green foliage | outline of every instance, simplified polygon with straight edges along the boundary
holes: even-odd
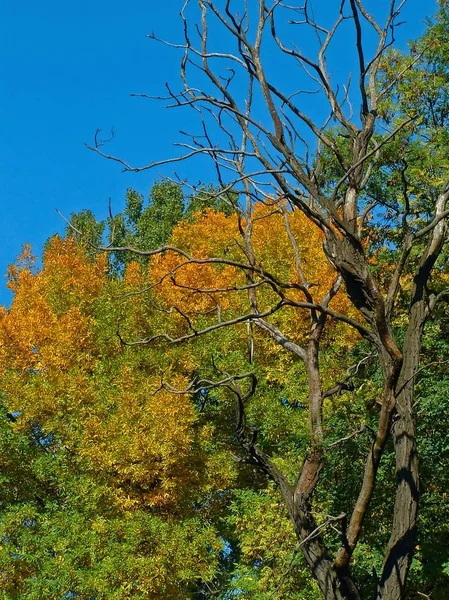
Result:
[[[195,518],[187,518],[181,522],[156,515],[144,510],[138,510],[131,513],[118,510],[110,491],[88,467],[65,450],[41,453],[31,465],[30,472],[40,489],[41,496],[16,493],[16,497],[2,513],[0,524],[1,547],[0,560],[3,598],[26,598],[32,600],[49,600],[64,598],[68,593],[83,599],[138,598],[184,598],[189,584],[200,576],[205,581],[212,578],[215,571],[215,555],[221,544],[211,527]],[[33,479],[27,477],[27,487],[37,494],[36,487],[30,485]],[[9,480],[11,486],[23,485],[23,481]]]
[[[271,484],[259,492],[243,490],[237,492],[230,508],[230,513],[227,522],[232,526],[235,537],[238,541],[238,553],[226,592],[232,595],[232,589],[236,595],[257,600],[273,600],[280,598],[287,600],[297,600],[301,598],[313,600],[320,598],[319,590],[308,574],[308,569],[297,545],[281,499]],[[232,597],[224,594],[223,598]]]
[[[104,221],[98,222],[90,210],[85,209],[78,213],[73,213],[70,218],[70,224],[66,228],[66,234],[85,244],[87,251],[92,257],[98,248],[103,247],[103,237],[105,229],[108,245],[114,247],[129,247],[144,251],[150,251],[163,246],[167,243],[175,226],[184,219],[191,221],[197,213],[203,213],[208,209],[220,211],[227,215],[232,214],[237,206],[237,196],[231,192],[222,193],[212,186],[203,186],[198,192],[186,197],[181,185],[168,181],[155,182],[151,189],[147,204],[143,195],[131,188],[127,189],[124,212],[118,213]],[[140,259],[130,252],[111,252],[110,268],[113,273],[122,274],[127,264],[134,259],[145,265],[146,259]]]
[[[105,222],[98,222],[92,212],[88,209],[84,209],[78,213],[72,213],[70,217],[70,222],[73,227],[67,225],[66,230],[66,235],[74,237],[77,242],[85,241],[87,240],[93,247],[99,247],[102,245],[103,235],[105,228]],[[95,252],[95,249],[89,248],[90,253]]]
[[[180,186],[171,182],[160,182],[155,184],[150,191],[148,204],[144,207],[144,197],[133,189],[128,189],[126,196],[126,204],[123,213],[119,213],[109,220],[109,245],[116,247],[130,247],[145,251],[152,250],[164,245],[167,241],[176,223],[181,219],[184,208],[184,195]],[[114,271],[122,272],[124,268],[135,256],[131,253],[122,253],[114,253],[111,264]]]
[[[147,200],[135,190],[128,190],[124,210],[104,223],[87,210],[73,215],[65,239],[53,238],[47,244],[41,271],[35,268],[28,247],[9,272],[9,285],[15,294],[11,308],[0,312],[1,411],[0,416],[0,585],[4,600],[188,599],[318,600],[320,593],[304,561],[279,492],[255,464],[236,432],[236,395],[247,390],[247,380],[233,387],[230,375],[251,372],[258,380],[256,392],[245,404],[248,426],[259,446],[293,483],[311,445],[306,371],[302,363],[254,327],[241,323],[233,328],[216,329],[213,336],[198,336],[198,331],[248,311],[248,278],[231,265],[182,264],[185,258],[169,251],[151,258],[125,251],[97,252],[105,237],[112,248],[131,247],[146,253],[172,243],[201,258],[220,255],[236,261],[247,259],[240,237],[237,194],[208,186],[187,198],[181,186],[165,180],[154,185]],[[378,110],[385,128],[408,123],[376,153],[373,173],[360,198],[362,207],[377,202],[364,242],[380,286],[387,287],[404,239],[401,217],[406,206],[409,232],[417,229],[429,220],[438,191],[447,176],[449,13],[444,5],[435,24],[407,56],[392,50],[382,65],[381,85],[391,88]],[[383,375],[366,345],[345,326],[329,319],[322,341],[321,363],[322,387],[326,390],[345,378],[348,364],[360,365],[352,377],[353,389],[325,400],[323,408],[323,466],[313,503],[313,514],[329,549],[335,552],[341,544],[343,519],[356,501],[377,422]],[[410,595],[424,593],[438,600],[449,596],[449,433],[448,314],[445,306],[426,327],[422,368],[416,377],[419,455],[421,464],[421,516],[415,556],[410,575]],[[282,292],[292,300],[303,300],[291,244],[285,230],[285,214],[302,258],[312,296],[331,287],[335,273],[324,260],[321,232],[281,205],[256,205],[251,240],[261,268],[287,282]],[[387,444],[377,477],[377,485],[351,566],[363,597],[373,597],[390,532],[395,480],[394,449]],[[339,150],[339,160],[325,150],[316,166],[320,186],[333,190],[350,162],[354,141],[334,127],[325,132]],[[417,244],[404,271],[394,324],[396,340],[402,340],[412,281],[410,276],[423,250]],[[308,338],[308,319],[289,307],[268,320],[299,344]],[[447,253],[442,253],[431,283],[436,293],[447,287]],[[265,282],[258,292],[259,308],[271,307],[275,293]],[[341,313],[353,314],[343,293],[331,300]],[[192,338],[186,343],[167,348],[161,335]],[[373,139],[380,145],[388,136],[379,129]],[[226,379],[225,386],[204,383]],[[415,68],[403,70],[417,56]]]
[[[235,433],[235,395],[228,389],[199,390],[190,396],[165,393],[160,386],[161,379],[181,390],[190,379],[220,379],[224,373],[254,372],[259,380],[257,392],[246,405],[248,422],[257,434],[258,443],[293,481],[309,447],[306,375],[302,364],[290,354],[277,351],[262,333],[252,330],[257,355],[249,362],[247,325],[223,329],[188,344],[171,347],[123,346],[119,339],[130,342],[163,330],[181,335],[190,332],[185,316],[174,320],[169,308],[173,290],[150,289],[149,283],[166,264],[130,262],[121,275],[109,276],[105,257],[95,255],[71,235],[65,241],[55,238],[48,244],[42,271],[36,270],[27,251],[13,272],[14,302],[9,312],[2,315],[3,413],[0,442],[2,477],[0,536],[3,541],[0,562],[5,598],[58,599],[72,592],[82,598],[234,598],[305,600],[319,598],[318,590],[308,574],[279,494],[265,476],[250,465]],[[447,316],[443,310],[426,330],[425,348],[428,366],[420,376],[418,388],[419,439],[422,470],[422,504],[421,529],[411,576],[412,589],[429,591],[440,600],[447,596],[449,555],[441,551],[449,534],[446,496],[449,444],[445,418],[447,410]],[[337,527],[323,526],[328,515],[342,514],[357,498],[365,459],[377,421],[381,376],[374,361],[364,361],[357,374],[354,392],[327,399],[324,407],[326,459],[313,509],[329,548],[336,550],[341,542]],[[390,501],[394,484],[394,456],[387,447],[363,535],[353,559],[353,570],[367,597],[375,588],[374,570],[379,572],[391,521]],[[357,364],[369,351],[364,343],[348,338],[345,328],[334,327],[324,340],[322,358],[323,386],[328,387],[345,375],[341,355]],[[197,216],[182,221],[169,240],[188,240],[204,249],[203,229],[228,222],[223,214],[196,212]],[[202,310],[197,295],[176,297],[199,329],[215,321],[209,310]],[[144,213],[142,197],[129,193],[125,217],[138,223]],[[241,312],[238,293],[222,311],[227,319]],[[280,235],[273,221],[280,261],[285,256]],[[378,262],[388,268],[392,254],[385,252]],[[292,315],[288,314],[276,322],[286,328]],[[220,269],[207,277],[230,277]],[[263,248],[270,252],[271,241],[263,237]],[[197,282],[205,274],[195,270],[192,275]],[[224,234],[214,251],[228,239]]]

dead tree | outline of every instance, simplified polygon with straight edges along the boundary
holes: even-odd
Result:
[[[298,6],[279,0],[250,2],[246,0],[185,0],[181,13],[185,40],[179,44],[158,40],[181,52],[181,90],[175,91],[167,84],[167,106],[190,111],[201,133],[186,135],[180,157],[137,167],[107,153],[97,138],[92,149],[103,156],[121,163],[125,170],[140,171],[201,155],[212,159],[221,193],[232,190],[239,198],[233,207],[241,214],[242,234],[247,261],[240,263],[222,257],[198,259],[179,248],[166,247],[150,252],[133,250],[144,255],[170,251],[183,255],[186,264],[205,261],[232,264],[246,274],[249,311],[236,319],[218,322],[202,331],[191,331],[179,339],[163,333],[135,343],[150,343],[162,338],[174,344],[240,322],[250,322],[302,360],[309,380],[310,450],[298,472],[296,482],[292,485],[250,437],[245,419],[243,393],[233,384],[238,403],[238,422],[241,441],[256,463],[278,484],[305,558],[326,600],[357,599],[361,597],[349,567],[376,484],[377,472],[387,440],[392,436],[396,460],[396,491],[392,513],[391,534],[378,583],[377,600],[399,600],[405,598],[407,577],[413,554],[418,515],[419,479],[414,410],[414,381],[419,367],[423,329],[440,296],[428,291],[429,278],[446,240],[449,190],[448,184],[435,191],[434,211],[419,228],[411,223],[415,215],[407,186],[407,165],[403,166],[404,198],[399,208],[401,253],[387,287],[380,284],[370,265],[367,233],[376,221],[373,211],[386,209],[383,197],[367,198],[365,191],[373,176],[381,167],[382,152],[403,130],[412,127],[416,115],[411,115],[390,128],[378,119],[379,103],[391,92],[406,70],[399,73],[397,80],[382,84],[380,74],[383,56],[394,41],[395,27],[403,2],[390,1],[382,24],[357,0],[335,2],[333,23],[317,21],[310,1]],[[310,508],[323,463],[323,399],[334,392],[322,390],[319,362],[320,341],[328,318],[339,319],[354,327],[375,348],[384,381],[377,430],[366,458],[362,484],[355,505],[348,508],[347,523],[338,552],[333,557],[325,545]],[[294,303],[286,292],[287,284],[261,267],[251,244],[251,212],[254,202],[272,202],[283,201],[281,210],[300,211],[323,232],[325,254],[335,270],[335,283],[324,297],[317,299],[301,270],[301,257],[297,255],[298,285],[305,299]],[[311,327],[308,342],[302,346],[289,339],[270,322],[270,315],[288,305],[310,312]],[[413,272],[413,284],[404,340],[400,344],[393,333],[393,322],[402,276],[410,266],[409,258],[416,244],[421,247],[421,257]],[[349,68],[357,72],[354,87],[349,79],[339,86],[331,77],[326,60],[339,35],[352,36],[355,52]],[[342,285],[361,318],[356,320],[331,310],[330,301]],[[280,300],[270,311],[261,312],[258,306],[258,285],[270,285]],[[310,109],[310,93],[315,104],[327,112],[321,124]],[[325,164],[331,160],[339,176],[330,178],[325,175]],[[412,69],[419,57],[411,57],[405,69]],[[286,28],[298,42],[287,42]],[[302,47],[315,48],[313,56]],[[361,110],[354,115],[353,105]]]

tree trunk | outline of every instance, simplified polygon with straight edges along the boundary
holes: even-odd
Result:
[[[322,462],[322,450],[317,448],[305,459],[293,494],[290,498],[291,501],[287,503],[291,520],[304,557],[322,593],[324,600],[361,600],[357,588],[350,578],[349,569],[340,570],[336,568],[335,561],[327,550],[320,534],[320,528],[317,524],[311,512],[311,498],[317,482]]]
[[[295,532],[300,543],[302,552],[320,589],[325,600],[346,600],[341,589],[341,583],[335,570],[334,566],[334,562],[325,550],[318,532],[314,537],[312,532],[316,529],[316,525],[307,513],[309,512],[300,508],[296,513],[296,517],[294,521]]]
[[[425,304],[421,296],[411,309],[410,318],[404,343],[403,363],[395,391],[396,401],[396,419],[393,424],[392,431],[396,460],[396,493],[391,536],[387,547],[383,569],[378,588],[377,600],[401,600],[405,598],[408,572],[412,561],[415,544],[417,526],[419,499],[419,472],[416,442],[416,429],[414,417],[414,383],[419,364],[422,334],[425,320]]]
[[[413,554],[416,536],[418,509],[418,462],[416,449],[415,426],[410,414],[408,417],[400,417],[394,425],[393,435],[396,457],[396,467],[397,483],[392,532],[387,549],[383,570],[378,589],[378,600],[401,600],[405,599],[407,577]]]

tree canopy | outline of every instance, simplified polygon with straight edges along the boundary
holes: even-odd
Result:
[[[180,92],[167,85],[169,100],[175,107],[193,109],[203,131],[185,144],[186,156],[206,155],[213,161],[218,181],[193,188],[170,180],[157,182],[146,199],[136,190],[128,190],[124,211],[100,224],[89,210],[71,216],[65,236],[48,240],[40,268],[27,245],[8,274],[14,302],[0,312],[0,455],[4,485],[0,494],[0,578],[5,599],[216,598],[366,600],[446,599],[449,591],[448,412],[448,295],[447,229],[449,190],[447,176],[449,11],[444,3],[423,37],[403,52],[393,45],[401,7],[391,1],[381,23],[359,0],[342,1],[330,26],[328,14],[314,14],[309,3],[296,8],[278,1],[250,6],[202,0],[184,4]],[[353,35],[359,82],[341,92],[328,71],[326,56],[340,34]],[[281,88],[265,64],[265,46],[299,68],[301,91]],[[322,126],[304,110],[302,100],[313,83],[330,115]],[[315,57],[283,39],[288,20],[305,38]],[[143,170],[107,153],[97,138],[92,150],[133,170]],[[210,31],[219,25],[224,31],[222,50]]]

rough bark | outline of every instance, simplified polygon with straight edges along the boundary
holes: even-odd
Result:
[[[322,465],[323,453],[321,449],[315,448],[305,459],[291,499],[287,504],[291,520],[304,557],[322,593],[325,600],[361,600],[357,588],[350,576],[349,569],[337,569],[333,558],[327,550],[321,535],[321,527],[317,525],[311,511],[311,501],[318,479]]]
[[[342,600],[352,598],[357,599],[357,596],[352,597],[344,594],[341,580],[336,571],[332,557],[327,553],[320,542],[319,533],[316,533],[314,538],[308,539],[316,529],[316,525],[310,516],[310,510],[301,506],[301,502],[298,502],[295,510],[293,523],[297,537],[303,541],[301,548],[306,561],[322,593],[325,600]]]
[[[386,557],[378,587],[378,600],[401,600],[405,598],[407,577],[413,556],[417,527],[419,490],[418,463],[416,444],[415,426],[411,414],[398,418],[393,427],[393,437],[396,459],[396,470],[397,484],[393,518],[392,533],[387,548]]]
[[[404,360],[395,390],[396,398],[396,412],[392,432],[396,461],[396,491],[391,536],[386,551],[383,569],[378,588],[378,600],[400,600],[405,597],[407,576],[413,556],[416,536],[419,501],[419,474],[414,413],[414,379],[419,365],[422,335],[426,314],[423,293],[424,287],[422,279],[415,287],[415,302],[411,309],[410,318],[404,345]]]

